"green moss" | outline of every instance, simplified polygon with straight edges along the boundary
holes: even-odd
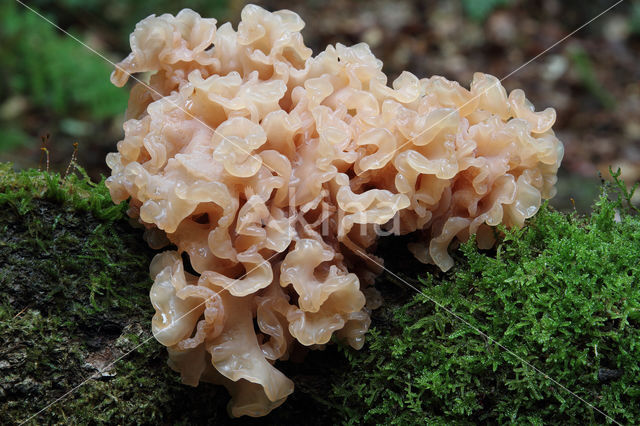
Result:
[[[9,358],[18,353],[23,355],[3,366],[4,379],[0,379],[5,398],[0,408],[12,421],[19,421],[53,399],[91,375],[93,368],[85,365],[95,350],[104,348],[134,321],[148,319],[151,311],[146,300],[150,282],[147,271],[152,254],[141,239],[141,233],[132,229],[124,219],[124,206],[114,206],[104,185],[91,183],[86,176],[71,174],[63,179],[59,174],[43,173],[33,170],[14,173],[8,163],[0,166],[0,258],[4,259],[0,267],[0,291],[2,334],[11,343],[0,351]],[[50,419],[60,419],[53,410]],[[16,386],[16,376],[23,385]]]
[[[154,253],[144,243],[141,230],[130,227],[125,215],[126,205],[114,206],[104,185],[90,182],[81,169],[63,178],[58,174],[29,170],[15,173],[10,164],[0,164],[0,260],[0,335],[5,343],[0,348],[0,415],[3,423],[16,423],[29,419],[30,424],[84,424],[229,423],[226,408],[229,397],[224,388],[203,384],[196,388],[181,385],[179,375],[168,369],[166,350],[151,337],[150,322],[153,311],[147,295],[151,285],[147,269]],[[296,377],[302,390],[287,401],[288,408],[274,412],[266,421],[275,424],[282,424],[311,411],[307,409],[312,401],[305,390],[306,377],[318,363],[290,365],[286,372]],[[322,424],[323,408],[315,404],[314,424]],[[28,418],[63,395],[61,400],[34,418]],[[264,420],[242,419],[233,424],[262,424]],[[319,389],[315,384],[306,388],[310,392]],[[325,380],[324,388],[327,393],[330,386]],[[343,358],[333,350],[333,357]]]
[[[470,241],[455,253],[457,267],[446,275],[412,261],[402,238],[382,241],[379,253],[389,268],[426,293],[421,296],[391,275],[380,276],[377,285],[385,297],[385,305],[372,314],[373,327],[361,352],[333,345],[322,351],[311,351],[303,363],[285,362],[277,366],[296,383],[296,390],[284,405],[263,419],[228,419],[225,408],[229,398],[225,389],[209,385],[188,388],[166,365],[166,350],[151,338],[148,265],[154,253],[144,244],[140,230],[132,228],[125,217],[126,206],[113,206],[103,183],[93,184],[80,171],[67,177],[36,171],[13,172],[10,165],[0,164],[0,301],[0,334],[5,342],[0,349],[0,411],[4,422],[21,422],[72,390],[74,391],[28,422],[32,424],[154,424],[158,423],[197,424],[349,424],[554,423],[603,422],[605,418],[432,302],[432,298],[618,421],[631,423],[640,416],[640,311],[639,272],[635,265],[640,254],[640,221],[628,205],[632,195],[621,186],[605,188],[590,218],[560,214],[545,206],[526,229],[508,232],[494,251],[480,253]]]
[[[34,199],[46,200],[58,203],[74,211],[88,212],[100,219],[113,221],[125,218],[127,204],[114,205],[108,191],[103,182],[97,184],[91,181],[83,169],[76,166],[70,167],[71,173],[67,173],[64,177],[57,173],[50,173],[32,169],[15,172],[11,163],[0,163],[0,204],[7,204],[17,209],[20,214],[26,213]]]
[[[588,406],[432,302],[437,301],[540,370],[618,421],[631,423],[640,418],[640,272],[637,265],[640,254],[640,221],[626,205],[631,195],[620,188],[606,187],[589,218],[557,213],[545,206],[525,229],[512,231],[504,230],[506,236],[493,253],[479,252],[471,241],[463,245],[455,271],[442,276],[426,275],[418,286],[425,295],[417,295],[408,303],[390,303],[374,314],[375,325],[362,352],[347,351],[352,367],[335,383],[330,405],[340,411],[347,423],[443,424],[484,422],[549,423],[600,422],[607,420]],[[405,290],[381,286],[389,294]],[[613,200],[609,199],[615,192],[622,195]]]

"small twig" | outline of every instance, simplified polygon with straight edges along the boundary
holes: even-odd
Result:
[[[49,151],[46,146],[50,138],[50,134],[48,132],[43,136],[41,138],[41,148],[40,148],[42,152],[39,163],[39,170],[43,169],[42,168],[42,163],[43,157],[46,157],[46,171],[49,172]]]
[[[75,165],[77,160],[78,146],[78,142],[73,142],[74,150],[72,154],[71,159],[68,165],[64,175],[63,179],[66,179],[70,171],[72,165],[76,166]]]
[[[41,150],[42,150],[44,154],[42,155],[46,155],[46,171],[48,174],[49,170],[49,161],[50,163],[49,156],[49,151],[46,147],[42,147]]]
[[[29,305],[26,306],[18,313],[12,318],[15,319],[18,317],[28,309]]]

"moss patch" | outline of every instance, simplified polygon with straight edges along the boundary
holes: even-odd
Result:
[[[442,424],[459,423],[590,423],[607,421],[603,416],[444,310],[433,304],[434,299],[531,364],[619,422],[632,423],[640,417],[640,270],[640,221],[625,203],[631,198],[619,181],[617,186],[605,188],[590,217],[586,218],[554,212],[545,206],[523,230],[508,231],[493,253],[478,252],[472,241],[462,246],[455,271],[441,276],[423,275],[419,283],[406,276],[425,294],[413,296],[409,302],[388,304],[374,314],[374,324],[365,347],[360,353],[345,350],[352,367],[338,379],[330,397],[331,406],[339,411],[346,423]],[[380,283],[385,294],[407,294],[405,289]]]
[[[225,389],[205,384],[195,388],[182,385],[177,374],[166,367],[166,350],[151,338],[148,265],[154,253],[143,242],[141,232],[128,224],[124,206],[114,206],[103,183],[93,185],[80,171],[68,176],[33,171],[13,172],[10,165],[0,163],[0,335],[5,343],[0,350],[0,412],[6,423],[22,422],[90,377],[85,384],[28,422],[32,424],[155,424],[159,423],[196,424],[429,424],[601,422],[606,419],[501,348],[490,342],[433,302],[432,298],[618,421],[631,422],[640,417],[640,299],[638,260],[640,256],[640,222],[627,206],[630,196],[621,185],[605,187],[592,216],[562,215],[545,206],[524,230],[508,231],[495,250],[480,253],[470,242],[456,252],[456,268],[446,275],[412,261],[403,238],[383,240],[378,253],[391,269],[427,295],[419,295],[391,275],[380,276],[377,285],[385,297],[385,305],[372,314],[373,326],[364,349],[359,352],[337,345],[309,353],[303,363],[288,362],[277,365],[296,383],[296,390],[284,405],[263,419],[228,419],[225,408],[229,398]]]
[[[16,423],[22,422],[87,379],[86,383],[34,418],[28,423],[119,424],[155,424],[159,422],[193,424],[282,424],[312,413],[312,424],[322,424],[326,419],[326,410],[314,402],[307,392],[323,390],[328,394],[330,385],[318,363],[299,364],[286,367],[301,389],[286,402],[287,406],[264,419],[229,419],[225,410],[229,397],[225,388],[202,384],[197,388],[181,385],[179,375],[168,369],[166,350],[151,337],[150,322],[153,312],[148,296],[151,282],[147,272],[153,253],[142,240],[142,231],[131,227],[125,215],[126,205],[114,206],[104,185],[91,183],[80,169],[64,178],[58,174],[31,170],[15,173],[7,163],[0,165],[0,268],[0,335],[6,343],[0,349],[0,416],[5,422]],[[334,349],[328,359],[345,359]]]

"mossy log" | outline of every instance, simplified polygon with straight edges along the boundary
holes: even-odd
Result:
[[[382,241],[378,251],[392,271],[402,271],[401,275],[382,274],[377,284],[386,303],[374,312],[367,345],[359,352],[337,344],[278,365],[296,383],[296,390],[284,405],[262,419],[229,419],[225,410],[229,398],[224,388],[203,384],[195,388],[180,384],[179,376],[166,366],[166,350],[151,337],[148,266],[154,254],[144,243],[141,230],[127,221],[125,205],[114,206],[103,183],[92,184],[80,169],[67,176],[33,170],[15,173],[10,164],[0,164],[0,337],[0,423],[57,424],[174,424],[427,424],[611,422],[597,410],[622,423],[640,419],[640,267],[640,220],[625,203],[631,198],[622,185],[605,186],[590,218],[555,213],[545,206],[524,230],[505,231],[496,249],[480,253],[470,241],[455,252],[457,267],[445,275],[411,260],[400,237]],[[423,293],[419,295],[407,285],[407,281]]]

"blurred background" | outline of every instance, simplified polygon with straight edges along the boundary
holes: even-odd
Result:
[[[507,0],[305,0],[253,1],[270,10],[287,8],[300,14],[306,23],[303,33],[306,43],[316,53],[333,43],[354,44],[364,40],[383,63],[390,82],[405,69],[421,77],[441,75],[468,87],[474,71],[486,72],[501,78],[505,76],[615,3],[615,1]],[[559,113],[554,129],[565,145],[565,157],[559,179],[559,193],[552,202],[557,208],[587,211],[599,188],[599,172],[606,178],[609,166],[622,168],[622,176],[629,185],[640,179],[640,0],[627,0],[502,82],[508,91],[521,87],[539,111],[551,105]],[[122,120],[128,93],[109,84],[111,65],[13,0],[3,0],[0,9],[0,161],[12,161],[17,168],[46,167],[41,149],[44,139],[50,156],[50,170],[65,171],[77,142],[77,159],[94,180],[110,173],[103,160],[122,137]],[[188,7],[207,17],[237,24],[244,0],[136,0],[24,0],[28,5],[116,63],[129,53],[128,37],[137,22],[150,14],[173,13]]]

